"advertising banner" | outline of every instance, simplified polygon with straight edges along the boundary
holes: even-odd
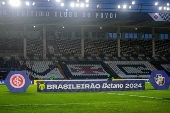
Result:
[[[93,92],[110,91],[117,91],[134,90],[144,90],[145,88],[145,81],[143,80],[124,80],[110,81],[112,80],[107,81],[105,80],[101,81],[97,81],[93,80],[94,81],[84,80],[74,80],[76,81],[70,80],[57,80],[59,81],[53,80],[48,80],[46,81],[38,81],[37,84],[37,91],[40,92]]]
[[[11,17],[28,18],[36,18],[41,19],[45,18],[62,19],[99,19],[104,19],[121,20],[133,20],[146,21],[144,20],[151,21],[170,21],[170,14],[166,13],[154,13],[136,12],[126,12],[108,11],[83,11],[71,10],[67,11],[63,10],[42,9],[12,9],[14,10],[6,9],[0,9],[0,18],[8,17],[13,18]]]

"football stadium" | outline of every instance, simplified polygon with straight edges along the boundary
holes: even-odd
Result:
[[[78,0],[0,0],[0,113],[125,113],[170,113],[170,96],[170,5],[170,0]]]

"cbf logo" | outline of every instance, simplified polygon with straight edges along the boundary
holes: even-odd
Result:
[[[38,81],[37,84],[37,92],[46,92],[46,83],[41,81]]]
[[[154,78],[156,83],[160,86],[163,86],[165,83],[165,77],[164,77],[160,74],[156,74],[156,77]]]
[[[15,74],[11,76],[10,81],[11,86],[15,88],[22,88],[23,87],[25,83],[25,79],[22,75],[18,74]]]
[[[170,82],[170,78],[169,77],[164,70],[153,70],[149,79],[149,81],[154,88],[154,89],[159,90],[168,90],[169,88]]]
[[[30,83],[31,83],[29,78],[27,74],[23,71],[10,71],[5,80],[5,83],[10,92],[25,92],[27,89]]]
[[[41,91],[45,89],[45,83],[38,83],[39,85],[38,86]]]

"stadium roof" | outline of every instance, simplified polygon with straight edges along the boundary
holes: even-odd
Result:
[[[84,6],[83,10],[94,10],[113,11],[118,11],[143,12],[156,12],[161,11],[166,12],[170,12],[170,1],[168,0],[0,0],[1,3],[0,8],[7,8],[12,7],[9,5],[15,5],[19,2],[16,1],[20,1],[20,8],[30,8],[49,9],[62,9],[62,10],[66,9],[70,10],[75,9],[80,10],[82,6],[83,8]],[[79,6],[75,6],[78,2]],[[11,1],[13,2],[10,2]]]
[[[0,0],[1,2],[0,8],[1,14],[4,9],[7,10],[21,10],[25,9],[30,10],[28,9],[35,10],[45,10],[66,11],[76,11],[80,12],[85,11],[96,11],[100,12],[111,11],[116,12],[116,15],[118,18],[120,13],[121,18],[125,17],[125,19],[104,19],[89,18],[91,19],[83,18],[66,19],[60,18],[29,18],[11,17],[1,18],[0,23],[0,25],[3,29],[6,25],[10,26],[8,25],[18,24],[18,26],[22,26],[25,24],[31,26],[36,25],[40,25],[61,26],[68,26],[64,28],[67,28],[85,26],[85,29],[99,29],[99,27],[102,27],[102,31],[110,32],[113,31],[117,31],[117,27],[120,26],[121,28],[121,32],[152,32],[152,27],[155,27],[155,32],[167,33],[170,31],[170,10],[166,10],[170,7],[169,5],[170,1],[168,0],[155,1],[151,0],[135,0],[135,3],[131,3],[134,1],[132,0],[89,0],[89,3],[85,0],[60,0],[60,2],[55,1],[57,0],[21,0],[21,5],[18,7],[13,7],[9,5],[9,0]],[[161,14],[162,13],[169,15],[169,16],[163,15],[164,17],[168,17],[169,21],[150,21],[150,17],[147,16],[146,19],[142,19],[147,15],[144,15],[144,13],[148,14],[148,12]],[[76,3],[79,3],[79,5],[84,2],[84,7],[80,7],[76,7]],[[71,6],[71,3],[74,3],[74,7]],[[85,4],[89,4],[89,7],[85,7],[86,5]],[[30,5],[25,4],[29,1]],[[64,3],[64,6],[61,6],[61,3]],[[159,7],[163,7],[160,11]],[[124,6],[126,3],[126,9]],[[118,8],[118,5],[120,5],[120,8]],[[135,14],[131,15],[133,14],[131,13],[137,13]],[[15,2],[18,0],[14,0]],[[131,6],[130,10],[129,6]],[[5,4],[2,3],[5,2]],[[163,8],[166,7],[166,9]],[[133,17],[132,19],[130,18]],[[138,28],[137,30],[135,29]]]

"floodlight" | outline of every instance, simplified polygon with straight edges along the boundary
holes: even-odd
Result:
[[[26,3],[27,6],[30,5],[30,4],[27,0]]]
[[[162,7],[159,7],[159,10],[162,10]]]
[[[71,7],[75,7],[75,4],[73,3],[70,4]]]
[[[158,4],[158,2],[155,2],[155,6],[159,5]]]
[[[83,7],[84,7],[84,3],[81,3],[80,6]]]
[[[11,6],[16,7],[20,6],[21,2],[20,4],[20,0],[10,0],[9,3]]]
[[[164,7],[164,10],[166,10],[166,7]]]
[[[129,9],[131,9],[131,6],[129,6]]]
[[[60,0],[55,0],[58,2],[60,2]]]
[[[97,4],[97,8],[100,8],[100,4]]]
[[[49,0],[48,1],[49,3]]]
[[[167,2],[167,6],[170,6],[169,2],[168,4]]]
[[[32,5],[35,5],[35,2],[33,2]]]
[[[64,29],[66,27],[63,26],[62,28]]]
[[[32,26],[35,28],[37,26]]]
[[[118,6],[119,10],[121,7],[119,4]]]
[[[79,2],[79,0],[76,1]]]
[[[133,6],[135,3],[135,1],[132,1]]]
[[[5,5],[5,3],[6,2],[2,1],[2,5]]]
[[[76,7],[79,7],[79,3],[76,3]]]
[[[88,1],[90,0],[86,0],[86,3],[90,2]]]
[[[64,3],[59,4],[61,5],[62,8],[64,5]]]
[[[167,6],[167,10],[170,10],[169,6],[168,8]]]
[[[89,7],[89,4],[86,4],[86,7]]]
[[[123,5],[123,9],[126,9],[126,5]]]

